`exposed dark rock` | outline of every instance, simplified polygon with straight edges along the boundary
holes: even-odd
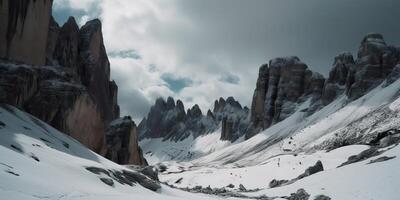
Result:
[[[317,161],[317,163],[313,166],[310,167],[306,169],[304,173],[298,176],[297,179],[301,179],[305,177],[309,176],[324,170],[323,166],[321,161]]]
[[[195,105],[186,112],[185,111],[182,101],[177,100],[175,105],[173,98],[169,96],[167,103],[163,98],[158,98],[155,103],[151,108],[147,118],[143,119],[138,127],[141,139],[146,138],[159,138],[170,139],[175,141],[182,140],[192,135],[196,137],[209,132],[216,129],[216,125],[212,117],[208,117],[203,115],[198,105]]]
[[[248,190],[243,186],[245,185],[239,184],[239,190],[243,192],[246,192]]]
[[[119,108],[117,104],[117,87],[114,81],[110,81],[110,68],[102,36],[100,20],[91,20],[80,29],[72,16],[61,28],[51,16],[51,0],[44,0],[39,3],[35,0],[19,1],[5,1],[0,5],[1,13],[0,25],[5,28],[0,30],[0,57],[7,60],[0,60],[0,71],[2,75],[0,79],[0,103],[10,104],[30,113],[61,131],[70,135],[89,148],[98,153],[104,151],[105,127],[113,120],[119,117]],[[31,66],[34,65],[44,65],[46,60],[49,66]],[[18,33],[19,37],[13,37]],[[18,63],[23,62],[28,65]]]
[[[47,65],[51,65],[55,64],[54,61],[53,55],[55,51],[57,43],[60,30],[59,24],[55,21],[54,17],[51,16],[49,26],[48,36],[47,40],[46,55],[46,63]]]
[[[114,186],[114,181],[112,179],[108,178],[100,178],[101,181],[107,185],[112,186],[110,187]]]
[[[226,187],[230,188],[234,188],[235,186],[232,184],[227,185]]]
[[[114,81],[110,81],[110,65],[103,42],[102,29],[101,22],[97,19],[95,19],[86,23],[79,31],[79,50],[80,76],[82,82],[87,88],[88,92],[93,98],[97,105],[101,114],[101,118],[107,123],[111,121],[119,116],[119,108],[117,104],[117,87]]]
[[[0,58],[21,62],[34,65],[44,65],[46,61],[46,51],[48,32],[51,13],[52,0],[43,0],[39,1],[35,0],[2,0],[0,7]]]
[[[310,196],[304,189],[298,189],[296,193],[293,193],[290,195],[291,196],[286,199],[290,200],[308,200]]]
[[[383,157],[380,157],[376,159],[371,160],[368,164],[377,163],[378,162],[382,162],[396,158],[396,156],[390,156],[392,157],[385,156],[381,156]]]
[[[126,184],[132,186],[137,183],[138,183],[144,187],[151,190],[156,191],[161,188],[160,184],[156,181],[155,181],[140,173],[135,171],[121,170],[123,171],[115,170],[107,170],[102,168],[96,167],[85,167],[87,170],[97,175],[98,175],[102,176],[98,178],[105,178],[104,175],[105,175],[109,177],[105,179],[111,179],[120,183],[121,184]]]
[[[360,153],[359,154],[350,156],[347,161],[338,166],[339,167],[340,167],[354,163],[362,161],[372,157],[375,156],[379,155],[380,153],[377,148],[373,147],[372,147],[368,149],[363,151]]]
[[[56,46],[53,53],[53,59],[57,60],[61,66],[73,69],[78,74],[78,64],[79,48],[78,50],[79,44],[79,28],[74,18],[70,17],[66,23],[62,26],[58,34]]]
[[[9,145],[18,152],[21,153],[23,153],[23,150],[19,147],[15,145]]]
[[[261,66],[256,89],[254,93],[251,112],[251,125],[246,134],[246,138],[249,138],[258,132],[269,127],[270,126],[281,121],[291,115],[296,110],[296,103],[303,101],[306,96],[312,95],[314,104],[320,99],[325,79],[319,74],[311,71],[307,69],[307,65],[301,62],[299,58],[294,56],[292,57],[281,57],[270,60],[269,65],[265,65]],[[315,107],[311,110],[315,111],[319,107]]]
[[[283,185],[284,184],[290,182],[287,180],[278,180],[274,179],[269,183],[269,187],[272,188],[279,187]]]
[[[400,64],[397,64],[393,69],[392,71],[387,77],[385,85],[386,86],[390,85],[390,84],[395,82],[396,81],[400,78]]]
[[[327,196],[323,195],[319,195],[315,197],[314,200],[331,200],[331,198]]]
[[[326,105],[333,101],[339,95],[343,94],[346,88],[346,83],[347,79],[350,69],[353,69],[355,66],[355,62],[351,53],[346,52],[339,55],[335,57],[333,66],[326,81],[322,98],[322,102],[325,106]]]
[[[173,98],[169,97],[166,102],[163,98],[158,98],[153,106],[152,106],[148,115],[138,126],[140,138],[162,138],[165,140],[169,139],[175,141],[182,140],[190,136],[197,137],[217,130],[220,123],[222,127],[221,139],[224,140],[234,141],[244,134],[248,126],[248,122],[247,118],[249,111],[247,107],[242,107],[239,102],[232,97],[228,97],[227,100],[221,98],[215,101],[213,112],[209,109],[205,117],[199,106],[196,104],[185,113],[183,102],[178,100],[175,105]]]
[[[143,168],[138,171],[145,175],[154,180],[159,181],[158,175],[158,171],[155,167],[151,166],[147,166]]]
[[[10,63],[0,63],[0,72],[1,76],[0,81],[0,102],[8,104],[13,105],[19,108],[23,108],[24,104],[34,95],[38,87],[38,75],[35,70],[24,66],[15,66]]]
[[[222,98],[218,99],[220,100],[215,102],[216,109],[214,106],[214,113],[215,119],[217,124],[221,123],[222,128],[221,131],[221,140],[227,140],[232,142],[236,140],[243,135],[246,131],[248,127],[248,120],[249,110],[247,107],[243,108],[238,101],[237,101],[232,97],[228,97],[226,101]]]
[[[19,174],[10,170],[6,170],[4,171],[15,176],[21,176]]]
[[[110,123],[106,130],[106,137],[105,141],[106,145],[106,151],[104,155],[107,158],[119,164],[128,164],[143,165],[147,165],[147,162],[144,158],[141,150],[138,144],[138,137],[135,123],[131,120],[130,116],[126,116],[115,120]]]
[[[348,85],[350,86],[347,93],[350,99],[356,99],[360,97],[374,87],[381,83],[392,71],[392,70],[399,61],[400,59],[400,53],[397,48],[387,45],[384,40],[382,35],[375,33],[371,33],[364,37],[359,48],[353,80]]]
[[[176,181],[174,182],[177,184],[182,183],[180,182],[184,179],[182,178],[180,178]]]
[[[379,147],[382,148],[390,146],[394,144],[398,144],[400,141],[400,135],[389,135],[383,138],[379,141]]]

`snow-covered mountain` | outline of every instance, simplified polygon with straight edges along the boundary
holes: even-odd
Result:
[[[386,44],[382,35],[375,33],[369,34],[362,40],[356,58],[350,52],[336,55],[329,77],[325,78],[320,74],[312,71],[296,56],[274,58],[260,68],[251,108],[244,107],[232,97],[215,100],[213,109],[204,114],[197,105],[186,110],[181,100],[158,98],[146,118],[137,127],[129,116],[120,118],[117,96],[117,86],[110,78],[110,67],[103,41],[100,20],[92,20],[80,28],[72,16],[61,28],[51,17],[52,0],[28,0],[22,1],[6,0],[0,2],[0,138],[0,199],[15,200],[26,199],[30,200],[121,199],[254,199],[320,200],[337,199],[344,200],[373,199],[398,200],[397,187],[400,183],[399,161],[400,147],[400,48]]]
[[[146,157],[150,163],[163,166],[166,170],[160,174],[160,180],[170,185],[187,191],[240,197],[266,198],[283,197],[291,200],[290,194],[299,199],[334,199],[396,199],[396,187],[400,173],[395,170],[398,159],[400,137],[399,112],[400,93],[399,66],[400,56],[398,48],[386,44],[380,34],[369,34],[363,39],[356,60],[347,52],[336,57],[330,76],[326,80],[315,74],[311,92],[300,93],[297,98],[290,100],[287,85],[294,84],[290,78],[281,79],[279,74],[271,73],[267,65],[261,66],[250,117],[250,127],[258,127],[254,120],[261,120],[261,132],[251,137],[242,138],[233,142],[218,140],[221,130],[195,137],[189,137],[181,141],[164,140],[159,138],[145,139],[140,142]],[[295,56],[271,61],[272,69],[278,64],[282,67],[299,66],[303,65]],[[307,77],[303,66],[300,71],[296,71],[297,76]],[[276,114],[284,111],[285,117],[275,118]],[[272,88],[275,95],[267,91]],[[294,78],[300,83],[302,78]],[[271,104],[271,100],[277,101]]]

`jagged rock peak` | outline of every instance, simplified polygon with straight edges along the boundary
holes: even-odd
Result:
[[[344,92],[346,84],[350,78],[349,79],[349,75],[352,73],[349,71],[354,70],[355,66],[355,62],[353,57],[351,53],[347,52],[345,52],[338,55],[334,58],[334,62],[328,78],[325,84],[323,93],[322,97],[322,101],[323,105],[326,105],[330,103],[338,96]]]
[[[239,102],[234,99],[234,97],[228,97],[226,101],[226,103],[232,106],[237,108],[242,109],[242,107]]]
[[[339,55],[335,56],[334,60],[334,64],[333,65],[341,64],[354,63],[355,63],[353,56],[350,52],[345,52],[341,53]]]
[[[385,43],[384,38],[382,34],[378,33],[370,33],[365,36],[364,37],[362,41],[362,44],[369,43],[377,43],[381,44],[386,45],[386,41]]]
[[[196,118],[201,117],[203,115],[201,110],[198,104],[196,104],[190,109],[188,109],[187,113],[189,117]]]
[[[171,109],[175,108],[175,102],[173,98],[172,97],[168,97],[167,100],[166,105],[167,103],[167,109]]]
[[[242,107],[240,103],[233,98],[235,97],[229,97],[225,100],[224,98],[220,97],[219,100],[215,100],[214,105],[213,113],[214,111],[214,113],[221,112],[222,112],[227,105],[229,105],[233,107],[238,109],[242,109]]]
[[[298,65],[306,65],[296,56],[289,56],[285,57],[279,57],[272,59],[269,61],[269,65],[272,67],[284,67]]]
[[[57,60],[61,66],[69,68],[74,69],[75,73],[79,73],[78,63],[79,49],[79,28],[74,17],[69,17],[68,21],[61,27],[57,40],[56,46],[54,50],[53,59]]]
[[[323,76],[308,69],[307,65],[301,61],[297,56],[290,56],[288,57],[280,57],[269,60],[269,65],[262,65],[259,71],[259,75],[253,97],[251,112],[251,126],[246,134],[246,138],[252,137],[256,133],[290,116],[295,110],[297,102],[303,100],[306,95],[314,95],[315,102],[320,97],[325,80]]]
[[[176,102],[176,106],[180,111],[184,112],[185,110],[184,105],[182,101],[178,99]]]
[[[393,69],[400,59],[400,53],[398,48],[391,46],[386,44],[381,34],[371,33],[364,37],[359,48],[357,60],[355,69],[351,70],[348,77],[347,88],[346,93],[350,99],[354,100],[362,96],[371,89],[379,84],[391,73]]]

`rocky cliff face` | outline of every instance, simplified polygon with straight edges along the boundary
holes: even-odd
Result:
[[[113,141],[107,141],[105,135],[110,122],[119,118],[119,108],[117,102],[117,86],[114,81],[110,81],[110,66],[103,42],[101,23],[98,19],[87,22],[80,30],[74,18],[70,17],[66,23],[61,27],[57,24],[51,16],[51,0],[2,0],[0,4],[1,11],[0,26],[0,67],[1,74],[0,81],[0,102],[14,105],[30,113],[60,130],[70,135],[94,151],[103,154],[109,149],[115,138],[109,137]],[[122,153],[129,152],[129,159],[113,161],[134,164],[146,164],[140,159],[142,155],[138,148],[136,132],[134,127],[125,133],[115,133],[115,135],[129,135],[130,141],[128,147],[134,148],[127,151],[123,150]]]
[[[296,105],[310,98],[310,105],[307,111],[308,116],[331,102],[344,93],[351,100],[357,99],[379,84],[387,78],[396,79],[399,75],[396,65],[400,59],[400,53],[399,48],[387,45],[380,34],[373,33],[366,36],[361,42],[356,61],[350,53],[343,53],[335,57],[334,63],[327,79],[315,72],[308,70],[306,65],[296,57],[277,58],[260,67],[259,75],[254,93],[251,110],[251,122],[246,134],[247,139],[255,134],[288,117],[297,109]]]
[[[215,105],[213,111],[209,110],[205,116],[197,104],[185,111],[182,101],[178,100],[175,102],[172,97],[168,97],[167,101],[161,98],[157,99],[154,106],[152,106],[148,115],[138,126],[140,138],[162,138],[166,140],[170,139],[176,141],[182,140],[192,136],[195,138],[201,135],[217,131],[222,125],[221,139],[226,140],[234,141],[240,137],[243,132],[239,131],[244,128],[244,122],[247,118],[248,114],[248,108],[244,108],[232,97],[230,97],[226,100],[222,98],[215,101]]]
[[[111,122],[107,128],[106,135],[106,142],[107,140],[105,157],[118,163],[119,164],[128,164],[143,165],[147,165],[147,161],[144,159],[141,148],[138,145],[138,136],[135,123],[131,119],[129,116],[117,119]]]
[[[12,60],[20,62],[29,63],[35,65],[44,65],[46,60],[46,42],[48,35],[48,31],[51,13],[52,0],[1,0],[0,5],[0,58]]]
[[[246,134],[246,138],[252,137],[256,133],[290,116],[297,109],[297,104],[304,101],[308,98],[312,98],[312,103],[317,103],[322,94],[323,87],[325,80],[321,74],[310,71],[307,66],[296,57],[282,57],[271,60],[268,65],[266,64],[260,67],[259,76],[253,98],[251,112],[251,124]]]
[[[348,88],[346,92],[349,98],[353,99],[357,99],[368,91],[382,82],[392,71],[392,70],[399,61],[400,59],[400,53],[399,49],[393,46],[387,45],[384,40],[382,35],[376,33],[372,33],[365,36],[361,43],[358,53],[355,67],[349,72],[348,77]]]

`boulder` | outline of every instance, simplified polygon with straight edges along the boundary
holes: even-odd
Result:
[[[308,200],[310,196],[304,189],[298,189],[296,193],[292,193],[287,199],[290,200]]]

